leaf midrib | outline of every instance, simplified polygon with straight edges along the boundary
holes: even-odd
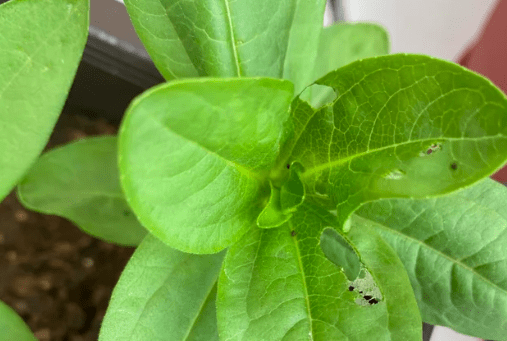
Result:
[[[193,330],[197,321],[205,307],[209,297],[213,291],[213,290],[217,285],[217,283],[220,272],[217,272],[215,279],[213,283],[208,291],[205,296],[205,298],[197,311],[197,313],[194,317],[190,324],[186,334],[183,339],[184,340],[188,340],[190,334]]]
[[[447,142],[452,141],[477,141],[491,139],[503,138],[507,138],[507,137],[502,134],[496,134],[498,135],[480,137],[474,138],[461,138],[439,137],[435,137],[423,139],[415,140],[410,140],[373,149],[369,149],[363,152],[330,162],[321,164],[307,170],[301,174],[302,178],[306,178],[313,174],[321,172],[327,169],[336,167],[346,163],[356,158],[388,149],[406,145],[411,144],[426,142],[430,143],[436,140],[445,141]]]
[[[232,18],[231,12],[229,4],[229,0],[224,0],[224,5],[226,10],[228,27],[231,41],[231,46],[233,53],[236,69],[237,77],[241,77],[242,75],[238,54],[236,41],[233,27]]]
[[[383,224],[356,214],[355,215],[369,222],[373,225],[378,226],[382,229],[389,233],[396,234],[402,237],[411,241],[414,241],[420,245],[420,246],[425,248],[436,253],[449,261],[453,264],[460,266],[464,269],[474,274],[486,283],[496,288],[502,292],[507,295],[507,290],[500,287],[495,283],[490,280],[483,275],[477,272],[472,268],[458,260],[452,258],[439,250],[434,248],[427,244],[415,238],[408,235],[404,234],[397,230],[388,227]]]
[[[293,240],[297,254],[298,266],[300,270],[300,273],[302,277],[302,284],[303,282],[305,301],[306,305],[310,328],[310,340],[312,341],[313,339],[313,325],[312,321],[314,320],[311,313],[311,312],[308,289],[306,281],[306,277],[301,259],[302,258],[300,252],[298,243],[296,238],[291,237]],[[290,227],[291,231],[295,229],[291,218],[288,223]]]

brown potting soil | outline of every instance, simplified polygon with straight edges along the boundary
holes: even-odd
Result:
[[[41,214],[27,210],[18,201],[14,192],[0,203],[0,299],[13,308],[26,322],[39,340],[59,340],[80,341],[97,340],[99,329],[109,301],[112,290],[134,249],[110,244],[87,235],[70,222],[63,218]],[[47,150],[87,136],[115,134],[118,130],[101,119],[93,121],[82,116],[62,114],[45,150]]]

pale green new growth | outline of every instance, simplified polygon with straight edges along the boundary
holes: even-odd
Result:
[[[120,170],[123,188],[130,205],[143,225],[152,233],[168,245],[186,252],[201,253],[211,253],[220,251],[232,243],[255,224],[255,220],[262,209],[262,199],[269,197],[269,185],[266,181],[270,170],[273,166],[284,138],[283,127],[289,116],[289,104],[293,95],[293,85],[287,81],[263,78],[203,79],[173,82],[156,87],[135,100],[128,110],[119,135]]]

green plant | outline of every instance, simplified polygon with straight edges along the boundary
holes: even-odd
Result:
[[[18,195],[27,208],[68,217],[89,233],[110,241],[135,246],[147,232],[116,287],[101,330],[100,340],[134,339],[143,340],[421,340],[421,321],[448,326],[466,334],[507,341],[507,252],[503,246],[507,241],[506,187],[486,178],[507,161],[507,99],[489,81],[452,63],[417,55],[388,55],[387,34],[378,26],[366,24],[340,24],[322,30],[323,0],[294,0],[218,1],[124,0],[137,32],[167,83],[148,90],[132,102],[121,125],[118,141],[114,137],[89,139],[46,153],[28,172],[13,170],[8,190],[19,181]],[[14,9],[37,10],[37,19],[52,11],[35,0],[16,1],[0,6],[0,18],[9,17]],[[87,0],[48,0],[54,7],[75,9],[82,20],[88,10]],[[7,115],[14,102],[0,93],[0,116],[6,126],[19,126],[21,118]],[[3,84],[19,81],[14,66],[0,74]],[[15,47],[9,45],[0,60],[10,62]],[[130,234],[113,226],[119,221],[129,225]],[[61,102],[50,104],[52,118],[61,107]],[[21,139],[8,129],[4,135],[14,141]],[[87,21],[74,29],[82,37]],[[30,98],[29,105],[40,105],[39,98]],[[75,51],[76,40],[63,45]],[[37,153],[26,151],[24,157],[33,159]],[[47,138],[47,132],[37,132],[40,140]],[[100,224],[89,223],[105,215]]]

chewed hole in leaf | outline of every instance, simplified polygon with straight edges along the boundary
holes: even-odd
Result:
[[[442,143],[433,143],[425,149],[426,150],[421,151],[419,155],[422,157],[430,155],[434,153],[434,152],[441,151],[442,149]]]
[[[340,269],[342,270],[350,281],[357,279],[361,266],[359,258],[355,251],[344,238],[333,229],[328,227],[324,229],[323,233],[321,234],[320,243],[321,248],[325,256]]]
[[[300,98],[310,104],[313,108],[317,109],[329,104],[335,101],[337,97],[337,95],[333,88],[324,85],[314,84],[305,89],[301,94]]]
[[[406,172],[400,169],[393,169],[382,176],[386,179],[394,180],[398,180],[402,178],[406,175]]]
[[[367,306],[371,305],[376,304],[382,300],[382,294],[374,279],[371,274],[367,269],[362,266],[359,275],[355,280],[350,283],[349,288],[353,288],[352,292],[353,290],[359,294],[355,300],[355,303],[362,306]]]

